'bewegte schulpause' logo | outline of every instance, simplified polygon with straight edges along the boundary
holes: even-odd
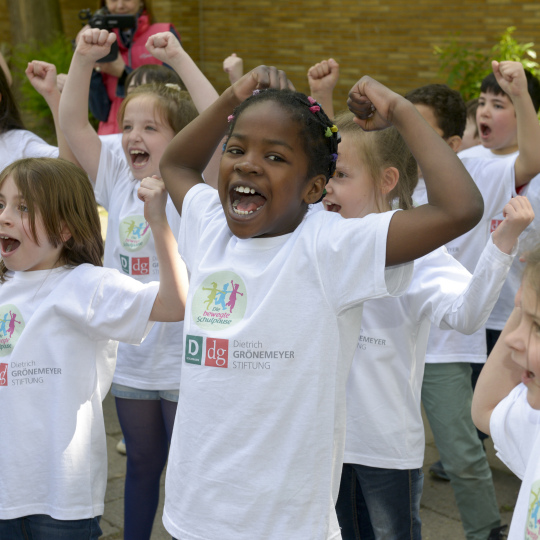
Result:
[[[20,336],[23,330],[25,325],[21,314],[17,307],[10,304],[0,306],[0,357],[9,355],[12,351]],[[0,368],[0,377],[2,377],[3,368]],[[5,373],[6,381],[7,379],[7,367]],[[0,379],[0,385],[8,385],[2,383]]]
[[[128,251],[133,252],[140,250],[146,245],[151,235],[151,230],[143,215],[133,215],[125,218],[120,222],[119,229],[120,242],[123,248]]]
[[[194,293],[191,309],[193,320],[201,329],[219,331],[232,327],[244,318],[247,304],[247,292],[244,282],[236,273],[229,271],[223,271],[209,275]]]

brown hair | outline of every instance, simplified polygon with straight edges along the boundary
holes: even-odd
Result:
[[[536,245],[538,246],[525,254],[526,264],[523,275],[523,282],[530,286],[534,290],[539,297],[540,295],[540,245]]]
[[[406,210],[412,208],[412,194],[418,180],[418,173],[416,161],[403,139],[395,127],[391,127],[381,131],[367,132],[353,121],[354,115],[349,111],[342,111],[336,115],[335,122],[341,134],[349,134],[355,138],[362,163],[365,164],[376,189],[380,188],[379,181],[382,171],[388,167],[395,167],[400,175],[396,187],[385,197],[391,208],[393,201],[397,199],[399,208]]]
[[[180,131],[196,117],[198,113],[192,101],[188,92],[180,90],[174,85],[167,85],[155,83],[151,83],[138,86],[130,91],[128,95],[122,103],[118,115],[118,124],[122,126],[126,108],[130,101],[141,96],[145,96],[153,98],[158,109],[162,117],[176,134]]]
[[[37,242],[36,221],[36,214],[39,214],[43,222],[48,241],[55,247],[63,245],[59,261],[66,266],[77,266],[84,263],[102,266],[103,246],[100,221],[92,186],[85,172],[70,162],[61,159],[45,158],[27,158],[13,162],[0,173],[0,187],[8,177],[12,178],[28,208],[31,237]],[[0,282],[5,281],[6,267],[2,260],[0,264]],[[68,227],[72,237],[64,242],[62,236],[63,227]]]

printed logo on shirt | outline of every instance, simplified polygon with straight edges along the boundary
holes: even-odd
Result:
[[[10,355],[20,336],[25,326],[21,313],[14,305],[8,304],[6,305],[0,306],[0,357]]]
[[[232,340],[198,336],[187,334],[186,339],[184,359],[186,363],[214,367],[244,370],[270,370],[275,361],[280,365],[289,365],[289,361],[295,359],[295,350],[273,349],[266,348],[261,341],[237,339]]]
[[[0,363],[0,386],[8,386],[8,364],[6,363]]]
[[[146,245],[151,235],[151,231],[149,225],[143,216],[137,215],[125,217],[120,223],[119,232],[120,240],[122,247],[128,251],[133,252],[138,251]]]
[[[120,254],[120,260],[122,269],[126,274],[133,275],[150,275],[150,257],[131,257],[125,256]]]
[[[493,233],[497,227],[501,224],[503,220],[496,219],[492,219],[491,221],[490,228],[490,233]]]
[[[243,281],[237,274],[229,271],[221,271],[208,276],[195,292],[192,302],[192,316],[195,323],[202,329],[211,329],[215,331],[220,331],[231,327],[244,319],[247,303],[247,291]]]
[[[525,540],[538,540],[540,537],[540,480],[536,480],[531,486],[527,519],[525,530]]]

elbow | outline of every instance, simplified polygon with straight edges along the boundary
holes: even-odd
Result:
[[[462,205],[459,211],[455,221],[459,234],[458,236],[464,234],[472,229],[481,221],[484,211],[484,201],[479,191],[475,196],[470,198],[467,203]]]

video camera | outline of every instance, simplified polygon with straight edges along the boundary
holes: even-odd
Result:
[[[79,19],[93,28],[104,29],[110,31],[115,28],[120,29],[124,29],[135,28],[137,20],[136,16],[132,15],[118,15],[112,14],[105,8],[101,8],[92,15],[91,10],[89,9],[84,9],[79,12]],[[112,62],[117,58],[119,50],[118,47],[118,43],[115,41],[111,47],[110,53],[98,61],[99,63],[106,62]]]

